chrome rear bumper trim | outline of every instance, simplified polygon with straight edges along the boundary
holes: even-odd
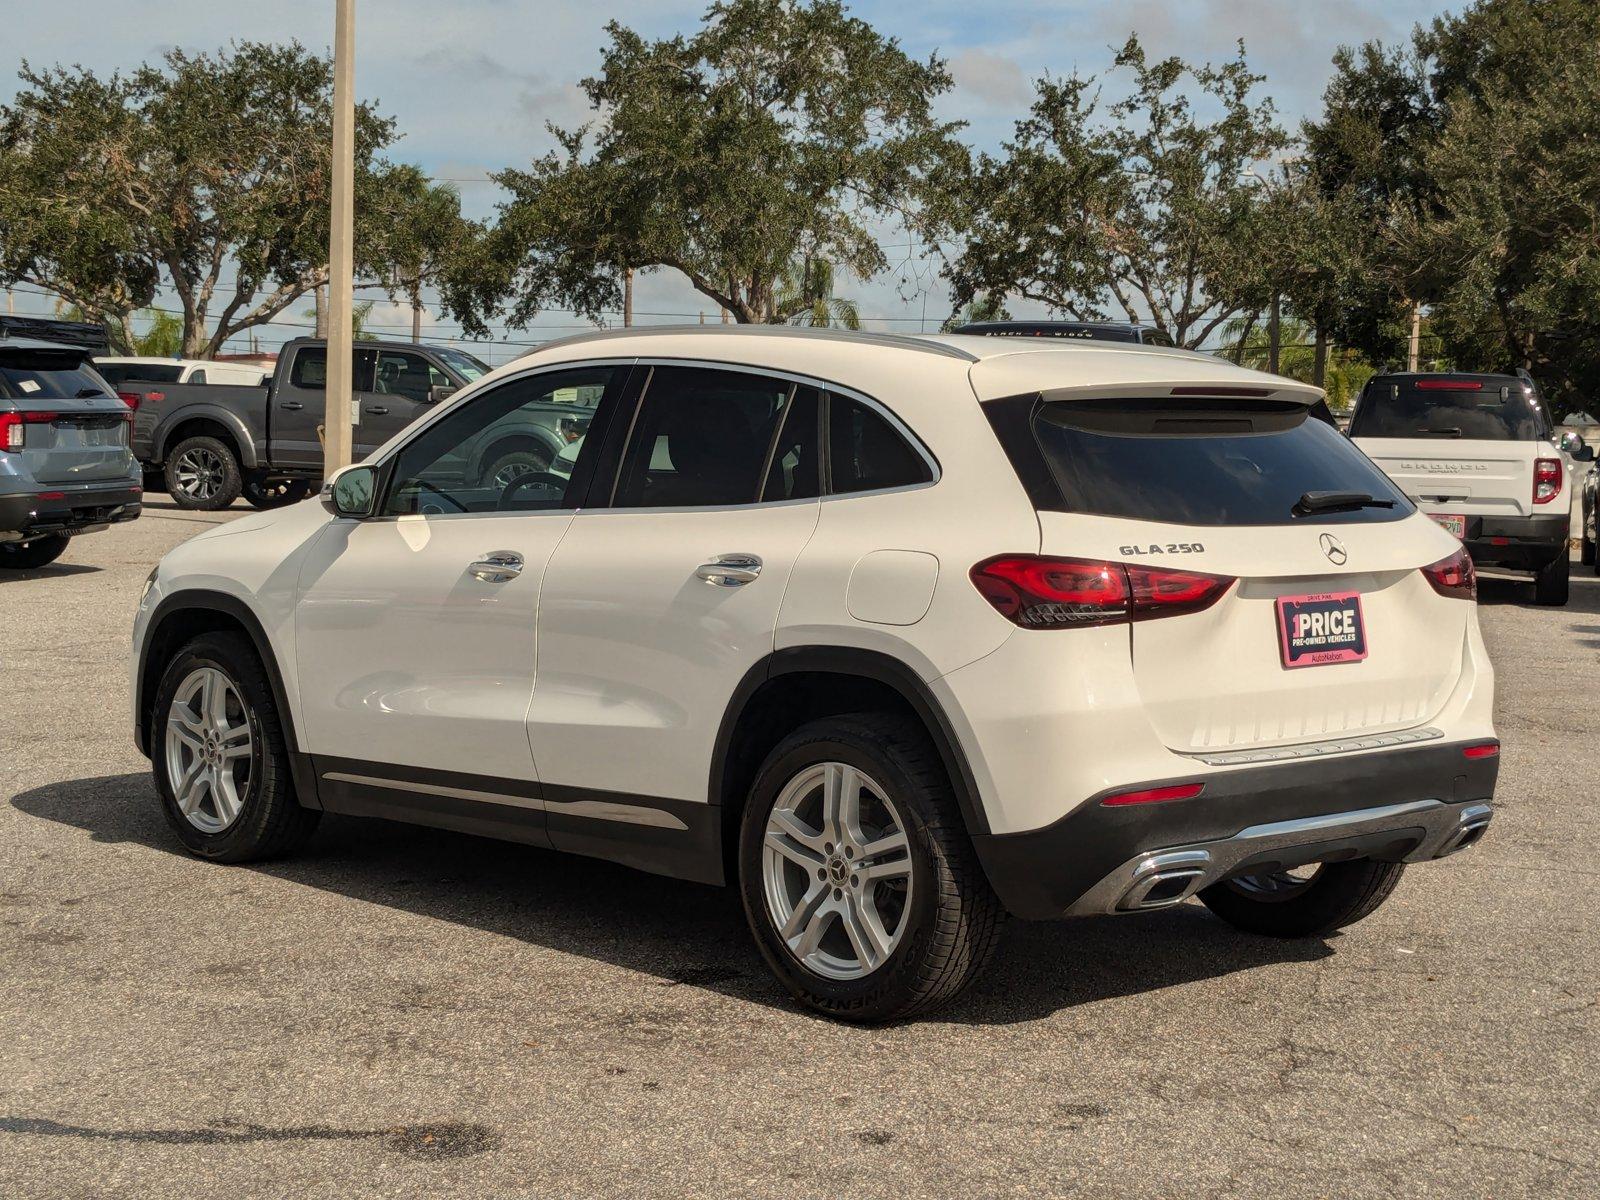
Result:
[[[1072,906],[1068,916],[1146,911],[1177,905],[1203,888],[1236,874],[1241,864],[1274,852],[1362,838],[1373,834],[1419,832],[1415,845],[1401,860],[1409,864],[1440,858],[1476,843],[1494,815],[1490,802],[1452,803],[1429,799],[1333,814],[1288,820],[1249,827],[1226,839],[1146,851],[1111,871]]]
[[[1190,753],[1186,756],[1217,766],[1250,765],[1386,748],[1439,739],[1444,736],[1443,731],[1432,726],[1390,733],[1356,736],[1315,743],[1240,751]]]

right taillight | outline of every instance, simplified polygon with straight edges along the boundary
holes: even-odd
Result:
[[[141,397],[140,393],[132,391],[118,391],[116,394],[121,401],[127,406],[130,411],[136,411],[140,405]]]
[[[1127,565],[1112,562],[1029,555],[1003,555],[975,565],[969,573],[975,586],[1001,614],[1024,628],[1057,629],[1116,623],[1196,612],[1212,605],[1233,582],[1233,578],[1180,570]]]
[[[24,449],[27,443],[25,426],[29,424],[48,424],[58,419],[58,413],[51,411],[29,410],[20,412],[0,413],[0,451],[16,451]]]
[[[1535,460],[1534,475],[1533,502],[1537,504],[1548,503],[1560,493],[1562,472],[1560,459],[1539,458]]]
[[[1473,600],[1476,596],[1476,585],[1475,572],[1472,561],[1463,547],[1449,557],[1420,569],[1431,585],[1441,596]]]

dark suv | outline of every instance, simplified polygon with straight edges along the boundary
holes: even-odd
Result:
[[[966,323],[951,331],[958,334],[1008,337],[1098,340],[1151,345],[1170,348],[1175,346],[1173,339],[1162,330],[1139,324],[1116,322],[1058,321],[985,321]]]

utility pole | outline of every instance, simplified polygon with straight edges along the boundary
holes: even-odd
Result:
[[[421,297],[421,281],[420,276],[413,281],[411,292],[412,308],[412,342],[416,344],[421,342],[421,335],[422,315],[423,311]]]
[[[623,315],[623,327],[631,327],[633,323],[633,268],[626,268],[624,274]]]
[[[314,301],[314,336],[319,339],[325,339],[327,335],[327,284],[318,284],[313,293]]]
[[[1329,350],[1328,336],[1323,328],[1319,327],[1315,331],[1314,340],[1313,385],[1320,388],[1325,387],[1326,372]]]
[[[334,91],[332,121],[332,191],[329,258],[330,263],[324,429],[324,479],[353,461],[353,309],[354,43],[354,0],[336,0],[336,20],[334,44]]]
[[[1281,346],[1281,294],[1275,292],[1272,298],[1269,319],[1269,354],[1268,371],[1273,374],[1278,374],[1280,370]]]
[[[1420,320],[1420,303],[1414,301],[1412,308],[1411,329],[1408,343],[1407,366],[1408,372],[1415,373],[1419,368]]]

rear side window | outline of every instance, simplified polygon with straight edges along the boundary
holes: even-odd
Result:
[[[1414,511],[1406,497],[1337,430],[1296,405],[1246,404],[1228,401],[1187,403],[1180,408],[1163,401],[1073,401],[1046,403],[1033,396],[986,404],[985,409],[1038,508],[1195,526],[1287,525],[1303,519],[1324,523],[1357,523],[1396,520]],[[1392,506],[1318,512],[1298,519],[1293,512],[1304,495],[1316,492],[1353,493],[1391,502]]]
[[[1432,378],[1380,377],[1368,382],[1352,422],[1350,437],[1409,438],[1435,437],[1469,440],[1534,441],[1546,435],[1546,423],[1536,401],[1527,394],[1520,380],[1489,376],[1479,378],[1442,376]]]
[[[866,405],[839,395],[830,395],[828,403],[830,494],[842,494],[902,487],[929,482],[933,477],[928,464],[883,415]]]
[[[96,364],[96,371],[115,386],[125,381],[156,382],[177,382],[183,369],[181,365],[114,363]]]

